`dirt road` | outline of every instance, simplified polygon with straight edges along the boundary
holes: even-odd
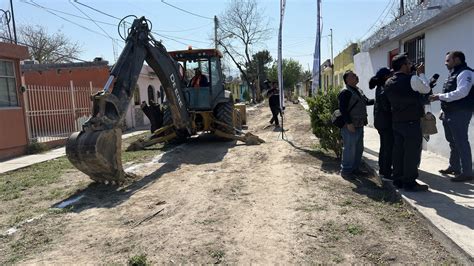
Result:
[[[0,263],[11,262],[31,264],[43,263],[50,264],[125,264],[132,258],[142,254],[151,263],[235,263],[280,264],[314,262],[337,263],[445,263],[455,262],[454,258],[435,241],[417,217],[398,200],[392,200],[390,192],[379,189],[371,179],[344,180],[338,174],[339,163],[332,157],[314,148],[317,142],[311,133],[308,116],[301,106],[291,104],[287,107],[285,124],[287,141],[282,141],[272,128],[262,129],[268,124],[270,113],[266,105],[249,110],[249,129],[267,142],[258,146],[246,146],[239,143],[218,141],[208,135],[192,139],[189,143],[178,146],[163,154],[143,163],[129,165],[129,170],[144,178],[118,190],[91,183],[72,197],[82,197],[66,211],[49,214],[24,226],[14,234],[0,239]],[[84,175],[72,169],[63,180],[89,180]]]

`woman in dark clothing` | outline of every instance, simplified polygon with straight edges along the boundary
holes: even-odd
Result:
[[[384,91],[384,86],[386,81],[391,75],[391,71],[387,68],[382,68],[377,71],[375,76],[370,79],[369,84],[370,89],[376,88],[375,94],[374,115],[374,127],[377,129],[380,136],[380,143],[379,158],[378,162],[379,166],[379,173],[382,178],[391,179],[392,177],[392,154],[394,139],[392,125],[392,118],[391,107]]]

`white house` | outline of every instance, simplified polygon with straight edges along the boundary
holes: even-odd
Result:
[[[459,50],[465,53],[467,64],[474,68],[474,0],[418,0],[419,4],[413,9],[384,27],[361,43],[361,52],[354,56],[354,69],[361,79],[359,85],[369,98],[373,98],[375,92],[368,89],[368,81],[380,67],[390,67],[391,58],[400,52],[407,52],[411,60],[417,63],[424,62],[426,66],[426,73],[429,78],[437,72],[440,76],[437,86],[433,89],[434,93],[442,92],[442,86],[448,75],[448,72],[444,64],[447,51]],[[437,120],[438,134],[432,136],[429,142],[424,144],[424,148],[445,156],[449,157],[449,147],[445,138],[441,121]],[[440,102],[435,102],[429,108],[436,117],[440,112]],[[471,145],[474,144],[474,122],[472,120],[469,131],[469,138]],[[373,124],[373,110],[369,107],[369,123]]]
[[[134,96],[131,100],[126,115],[125,119],[127,128],[145,127],[150,125],[150,121],[144,114],[141,109],[140,105],[144,100],[148,104],[150,100],[158,103],[162,103],[162,97],[164,97],[164,93],[160,81],[155,73],[152,68],[144,64],[143,66],[138,79]]]

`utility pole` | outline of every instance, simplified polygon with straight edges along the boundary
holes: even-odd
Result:
[[[214,35],[215,35],[214,39],[215,45],[215,49],[217,49],[218,45],[217,35],[218,21],[217,16],[214,16]]]
[[[334,65],[333,48],[333,31],[334,30],[330,29],[330,35],[331,51],[331,85],[334,89]]]
[[[12,16],[13,27],[14,35],[15,44],[17,44],[17,38],[16,27],[14,15],[13,4],[13,0],[10,0],[10,4]]]

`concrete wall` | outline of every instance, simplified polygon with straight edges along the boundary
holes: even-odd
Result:
[[[0,107],[0,160],[11,158],[25,153],[27,147],[28,141],[23,96],[19,88],[21,84],[19,61],[28,58],[28,51],[26,47],[7,43],[0,42],[0,59],[12,61],[14,65],[15,76],[16,80],[16,91],[18,99],[18,106],[10,107]]]
[[[139,95],[140,103],[144,101],[148,103],[149,101],[148,92],[148,88],[151,84],[154,90],[154,98],[153,96],[155,102],[161,103],[160,97],[158,97],[160,93],[160,89],[161,83],[151,67],[144,65],[142,68],[137,84]],[[125,119],[127,128],[132,128],[146,126],[150,125],[149,119],[145,116],[140,107],[140,104],[136,105],[135,100],[132,96],[126,115]]]
[[[371,49],[367,52],[362,52],[354,56],[354,64],[355,72],[359,75],[360,79],[359,86],[369,98],[374,98],[374,91],[368,90],[368,82],[370,77],[374,75],[378,68],[385,66],[388,67],[388,55],[391,50],[399,47],[403,49],[403,42],[414,37],[425,34],[425,56],[426,72],[429,77],[436,73],[440,74],[438,84],[434,89],[434,93],[438,93],[442,91],[442,87],[445,80],[447,78],[448,72],[444,64],[446,51],[461,50],[466,54],[466,60],[472,68],[474,64],[474,8],[458,14],[454,17],[438,21],[438,24],[432,24],[429,28],[425,28],[403,39],[399,39],[395,38],[382,46]],[[437,124],[439,133],[432,136],[430,140],[425,147],[429,150],[447,157],[449,156],[449,147],[444,135],[444,131],[441,123],[438,119]],[[432,103],[430,110],[438,117],[440,110],[440,102]],[[474,121],[470,124],[469,137],[472,146],[474,142]],[[369,123],[373,125],[373,107],[368,107],[369,119]]]

